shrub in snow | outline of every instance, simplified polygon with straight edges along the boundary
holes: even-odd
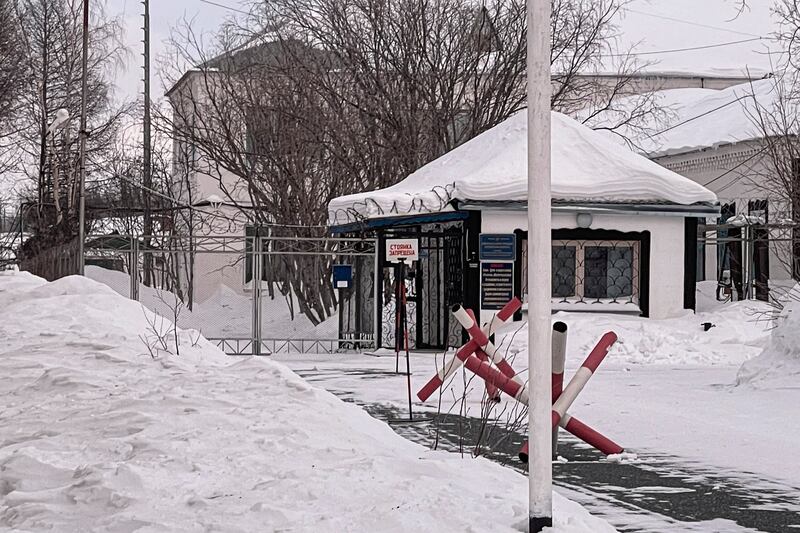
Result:
[[[762,353],[755,358],[744,363],[737,374],[737,385],[763,383],[787,379],[796,383],[797,376],[800,375],[800,301],[789,301],[784,304],[782,309],[775,319],[776,324]]]

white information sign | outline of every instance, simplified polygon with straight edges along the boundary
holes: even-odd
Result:
[[[407,263],[418,260],[419,254],[419,246],[418,239],[386,239],[386,262],[399,262],[403,260]]]

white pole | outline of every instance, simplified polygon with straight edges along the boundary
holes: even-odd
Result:
[[[528,179],[528,284],[529,362],[529,532],[538,532],[552,524],[552,496],[551,347],[551,213],[550,100],[551,90],[550,57],[550,30],[551,0],[528,0],[527,19]]]

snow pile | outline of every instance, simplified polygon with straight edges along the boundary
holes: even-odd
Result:
[[[760,311],[768,310],[767,304],[749,301],[722,304],[710,311],[694,313],[689,312],[678,318],[659,320],[623,315],[562,312],[554,315],[554,320],[564,321],[569,327],[568,347],[568,365],[577,367],[607,330],[616,332],[619,338],[609,353],[608,362],[613,363],[645,365],[737,365],[759,354],[764,341],[769,335],[768,324],[758,319]],[[525,353],[527,349],[527,326],[513,326],[501,337],[503,349],[512,354]],[[708,321],[715,326],[706,331],[701,325]]]
[[[450,210],[450,201],[525,201],[527,197],[527,111],[520,111],[502,123],[421,168],[396,185],[380,190],[335,198],[329,205],[329,222],[333,225],[350,222],[356,219]],[[664,202],[686,205],[702,202],[716,202],[716,196],[700,185],[631,152],[616,142],[564,115],[552,112],[552,199],[566,201],[620,202]]]
[[[202,302],[195,302],[191,311],[186,306],[180,306],[177,321],[180,327],[195,329],[210,338],[226,338],[249,337],[252,326],[252,300],[250,295],[239,293],[226,285],[220,284],[215,292],[207,299]],[[316,326],[304,315],[300,314],[296,301],[294,316],[290,313],[287,301],[281,295],[272,300],[265,292],[262,302],[262,338],[288,339],[292,338],[331,339],[338,339],[338,316],[334,316]],[[139,300],[144,306],[162,316],[173,320],[175,315],[174,311],[181,300],[173,293],[139,284]],[[86,266],[86,276],[108,286],[123,296],[130,297],[130,279],[127,273],[102,268],[95,266]]]
[[[26,273],[1,273],[0,284],[0,429],[0,529],[75,531],[364,531],[511,531],[526,520],[527,478],[483,459],[463,459],[457,455],[431,451],[407,441],[357,407],[312,386],[278,363],[262,358],[230,359],[194,332],[178,331],[179,356],[160,352],[154,360],[145,349],[141,337],[146,337],[153,315],[100,283],[74,276],[50,284]],[[556,531],[573,533],[614,531],[609,525],[555,494]]]
[[[769,388],[779,387],[800,389],[800,302],[796,301],[786,302],[783,310],[775,320],[775,326],[764,349],[759,356],[744,363],[740,369],[737,378],[737,386],[746,384],[758,387]]]

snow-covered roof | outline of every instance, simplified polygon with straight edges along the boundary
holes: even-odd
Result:
[[[658,91],[655,96],[657,103],[666,113],[666,119],[659,117],[659,122],[647,125],[648,134],[622,128],[618,132],[632,141],[637,150],[652,158],[662,156],[683,153],[761,138],[764,134],[756,119],[757,106],[767,109],[773,109],[779,98],[781,81],[773,78],[733,86],[723,90],[699,89],[677,89]],[[592,126],[602,126],[607,118],[601,115],[591,122]],[[625,101],[620,101],[621,107],[625,107]]]
[[[370,218],[453,211],[452,201],[525,201],[527,197],[527,114],[521,111],[502,123],[421,168],[396,185],[384,189],[335,198],[329,205],[329,223],[335,226]],[[562,114],[552,112],[552,194],[554,200],[567,202],[662,203],[685,205],[716,201],[715,194],[698,184],[632,152],[622,145]]]

